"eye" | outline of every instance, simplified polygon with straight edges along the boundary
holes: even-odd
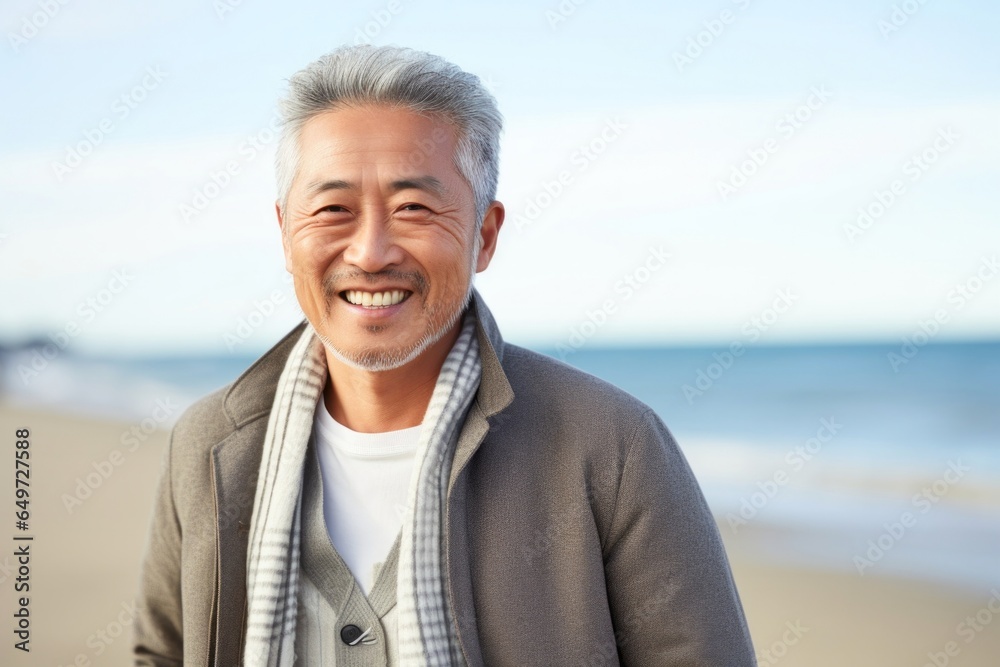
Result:
[[[416,202],[408,202],[399,206],[396,210],[394,215],[401,220],[415,222],[426,222],[434,218],[434,211],[427,206]]]
[[[328,223],[339,223],[352,219],[352,210],[343,205],[331,204],[320,208],[313,214],[315,218]]]

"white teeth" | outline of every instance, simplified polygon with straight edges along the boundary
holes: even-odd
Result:
[[[367,307],[383,307],[397,304],[402,301],[408,292],[401,290],[397,290],[371,293],[358,290],[347,290],[346,295],[347,299],[350,303]]]

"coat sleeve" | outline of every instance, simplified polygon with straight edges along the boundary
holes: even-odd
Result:
[[[632,436],[624,462],[614,511],[605,544],[605,568],[608,596],[622,666],[744,667],[756,665],[752,642],[719,531],[691,469],[670,432],[652,409],[644,413]]]
[[[175,428],[171,434],[165,453],[155,496],[153,513],[142,560],[136,614],[133,627],[133,664],[137,666],[161,667],[182,665],[183,651],[181,582],[181,532],[173,496],[171,455],[173,447]]]

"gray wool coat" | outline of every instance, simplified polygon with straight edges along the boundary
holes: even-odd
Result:
[[[755,664],[751,640],[719,532],[691,470],[667,427],[651,408],[619,388],[561,362],[504,341],[478,290],[473,293],[482,363],[482,380],[459,437],[448,486],[444,537],[450,599],[466,660],[471,666],[590,665],[743,667]],[[138,611],[133,631],[134,665],[239,665],[246,614],[247,541],[262,445],[275,388],[288,354],[306,324],[302,322],[231,384],[201,399],[185,411],[172,430],[158,487],[141,572]]]

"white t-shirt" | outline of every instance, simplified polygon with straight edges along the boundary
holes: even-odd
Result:
[[[402,524],[421,426],[381,433],[367,433],[357,432],[335,421],[329,413],[321,394],[315,413],[313,436],[319,459],[323,484],[324,517],[331,541],[367,595],[374,585],[373,564],[385,560]]]

